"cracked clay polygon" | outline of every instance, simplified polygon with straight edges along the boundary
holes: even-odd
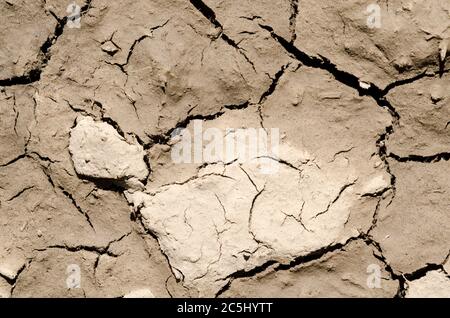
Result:
[[[89,0],[76,2],[80,11],[79,28],[68,23],[70,1],[7,0],[0,3],[0,111],[0,297],[449,297],[449,254],[450,250],[449,185],[449,67],[450,9],[448,1],[306,1],[288,0],[238,1],[188,0],[121,1]],[[239,130],[257,131],[265,141],[274,129],[279,133],[278,154],[258,157],[224,156],[212,160],[175,162],[172,155],[186,133],[194,137],[200,124],[205,132],[214,130],[224,146]],[[73,274],[81,275],[80,288],[67,288]],[[374,5],[380,10],[375,27],[368,20]],[[204,140],[195,150],[207,153],[209,140]],[[262,173],[265,166],[276,167],[271,173]]]

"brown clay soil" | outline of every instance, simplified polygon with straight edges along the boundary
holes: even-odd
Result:
[[[450,297],[450,0],[256,0],[133,0],[117,1],[95,0],[0,0],[0,297]],[[242,129],[279,133],[279,157],[258,158],[276,165],[276,173],[261,173],[261,161],[232,158],[178,163],[172,157],[186,133],[195,135],[198,128],[228,138]],[[194,150],[206,151],[207,141]]]

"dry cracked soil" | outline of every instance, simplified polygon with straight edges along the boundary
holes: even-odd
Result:
[[[256,0],[131,0],[117,1],[95,0],[0,0],[0,297],[450,297],[450,0]],[[274,153],[252,152],[256,144],[270,143]],[[243,132],[256,133],[239,140]]]

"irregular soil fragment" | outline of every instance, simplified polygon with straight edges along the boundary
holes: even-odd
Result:
[[[138,144],[130,144],[122,137],[118,133],[113,127],[106,123],[100,122],[95,122],[91,117],[78,119],[76,127],[71,132],[69,151],[71,152],[75,168],[78,174],[88,177],[121,181],[126,183],[128,187],[139,186],[139,181],[144,181],[149,173],[144,159],[145,155],[143,147]]]
[[[449,275],[441,271],[430,271],[423,277],[414,281],[408,282],[408,289],[405,296],[407,298],[450,298],[450,279]]]
[[[352,297],[394,297],[398,290],[398,282],[391,280],[390,275],[384,270],[384,266],[373,254],[373,249],[362,242],[352,242],[345,249],[327,254],[319,259],[286,269],[275,267],[252,277],[235,279],[226,292],[221,295],[225,297]],[[372,268],[380,271],[381,277],[379,281],[370,281],[370,275]]]

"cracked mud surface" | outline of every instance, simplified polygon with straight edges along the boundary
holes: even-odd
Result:
[[[79,0],[80,28],[74,27],[67,10],[71,2],[59,0],[1,0],[0,59],[0,297],[450,297],[450,180],[447,175],[450,170],[450,4],[447,0],[346,1],[272,0],[249,1],[184,0],[120,1]],[[186,134],[197,136],[199,130],[217,133],[222,145],[237,138],[241,128],[259,129],[261,139],[269,141],[275,128],[279,133],[278,156],[256,156],[244,161],[242,152],[232,156],[216,154],[201,162],[177,163],[172,159]],[[366,7],[376,3],[382,11],[380,28],[368,28]],[[75,265],[81,280],[76,287],[67,287]],[[375,273],[379,275],[377,287],[368,284]],[[264,168],[277,166],[276,173],[263,173]],[[194,145],[206,154],[209,144]]]

